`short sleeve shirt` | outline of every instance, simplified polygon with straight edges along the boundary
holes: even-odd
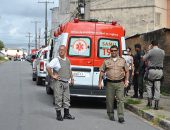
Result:
[[[165,54],[164,50],[161,49],[157,47],[153,47],[150,51],[149,49],[149,52],[143,56],[144,61],[145,60],[148,60],[149,61],[148,64],[149,67],[157,67],[155,66],[159,67],[163,67],[163,62]]]
[[[53,69],[57,72],[58,72],[61,67],[60,63],[58,58],[53,58],[55,59],[52,59],[50,63],[49,62],[47,66]]]
[[[111,58],[105,60],[100,68],[100,71],[103,71],[106,75],[107,78],[111,80],[120,80],[124,78],[125,76],[125,72],[127,72],[129,70],[125,60],[124,58],[118,57],[116,61],[115,61]]]

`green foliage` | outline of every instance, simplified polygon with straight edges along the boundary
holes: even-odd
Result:
[[[0,61],[4,61],[6,59],[4,57],[0,56]]]
[[[166,119],[166,116],[164,115],[158,115],[157,118],[156,116],[154,120],[152,120],[153,125],[159,125],[159,124],[161,120],[162,119]]]
[[[4,49],[4,45],[2,41],[0,39],[0,49],[1,51],[3,47]]]
[[[170,96],[170,87],[168,86],[161,86],[160,90],[161,88],[161,94],[166,96]]]
[[[127,99],[127,103],[130,104],[141,104],[142,103],[141,100],[137,99]]]

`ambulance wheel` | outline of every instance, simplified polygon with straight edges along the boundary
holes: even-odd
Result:
[[[36,81],[36,78],[32,78],[33,81]]]
[[[52,95],[53,94],[53,90],[50,88],[51,87],[47,85],[46,88],[46,92],[48,95]]]
[[[36,83],[37,85],[41,85],[41,78],[37,77],[36,79]]]

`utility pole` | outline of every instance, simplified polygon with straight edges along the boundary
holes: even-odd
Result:
[[[35,24],[35,49],[37,49],[37,24],[41,22],[38,21],[33,21],[35,22],[31,22]]]
[[[48,33],[47,27],[48,23],[47,22],[47,4],[51,3],[55,3],[54,2],[50,2],[46,0],[45,2],[37,2],[40,3],[45,3],[45,46],[47,46],[47,31]]]
[[[28,32],[28,36],[25,36],[29,38],[28,49],[28,56],[30,53],[30,38],[32,37],[30,32]]]
[[[38,39],[38,48],[40,48],[41,38],[41,28],[39,28],[39,32]]]

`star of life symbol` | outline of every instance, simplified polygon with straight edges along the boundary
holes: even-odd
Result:
[[[82,53],[86,51],[88,47],[87,43],[83,40],[79,39],[80,40],[75,41],[72,46],[75,52],[80,53]]]

